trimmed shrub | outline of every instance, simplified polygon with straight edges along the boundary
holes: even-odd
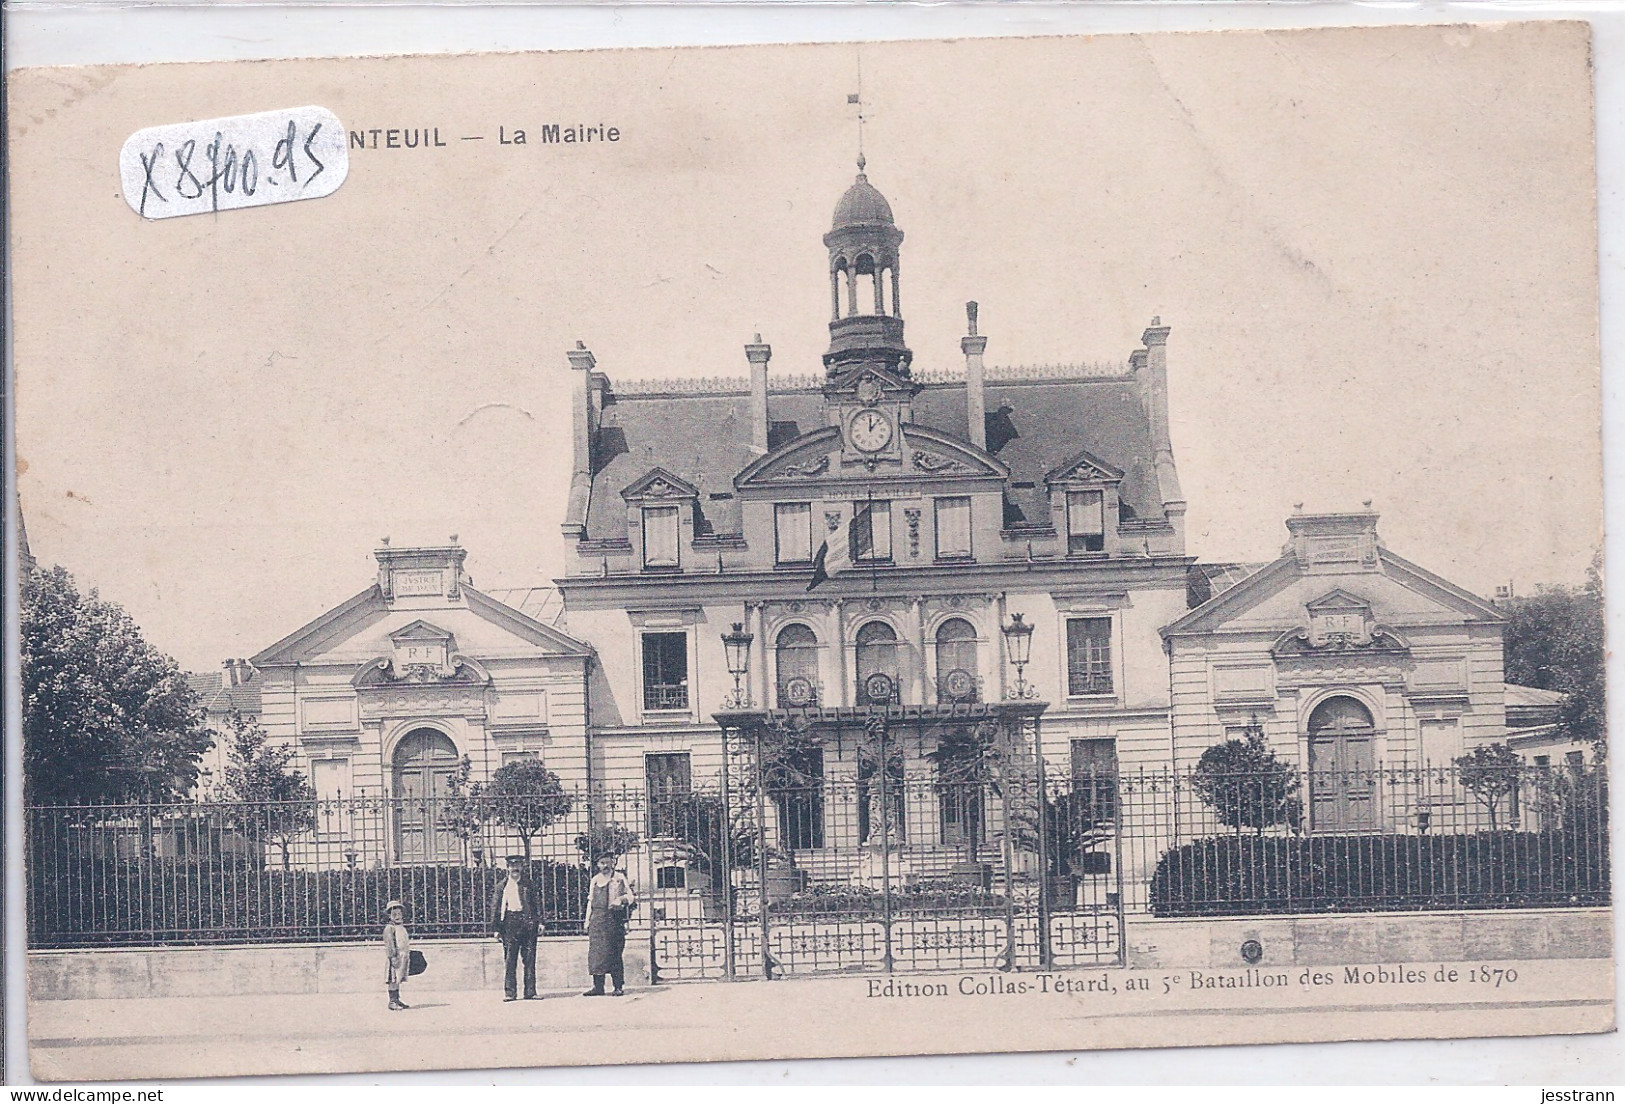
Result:
[[[1200,840],[1169,850],[1159,862],[1150,883],[1150,907],[1157,916],[1240,915],[1279,913],[1600,905],[1610,902],[1607,842],[1587,833],[1559,830],[1544,833],[1501,831],[1460,835],[1318,836],[1269,837],[1231,836]]]

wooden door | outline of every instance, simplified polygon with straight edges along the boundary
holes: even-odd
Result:
[[[422,729],[410,733],[396,748],[393,771],[396,857],[401,864],[436,864],[462,861],[461,839],[448,827],[446,804],[451,797],[451,781],[457,772],[458,762],[456,748],[446,736],[433,730]]]
[[[1376,826],[1375,729],[1369,710],[1352,698],[1334,697],[1316,706],[1309,723],[1310,827],[1316,832],[1353,832],[1373,830]]]

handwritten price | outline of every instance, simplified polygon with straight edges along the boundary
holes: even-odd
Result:
[[[332,195],[348,174],[348,157],[342,125],[332,113],[320,107],[307,107],[145,129],[129,137],[120,153],[120,167],[126,200],[137,213],[150,219],[228,210]]]

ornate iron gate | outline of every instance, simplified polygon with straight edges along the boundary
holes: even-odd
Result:
[[[1121,872],[1116,774],[1106,769],[1048,778],[1036,749],[1040,702],[941,708],[872,708],[722,715],[728,764],[714,792],[677,799],[659,817],[682,826],[708,882],[702,905],[680,916],[664,910],[651,915],[651,971],[661,980],[763,977],[873,971],[1033,970],[1119,964],[1123,961]]]

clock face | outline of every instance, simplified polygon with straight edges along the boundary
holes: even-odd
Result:
[[[893,429],[890,419],[884,414],[875,410],[862,410],[853,416],[849,424],[849,437],[854,447],[864,452],[874,452],[885,448],[891,441]]]

